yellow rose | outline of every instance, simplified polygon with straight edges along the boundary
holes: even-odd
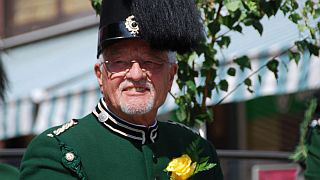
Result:
[[[196,167],[196,162],[192,163],[192,161],[190,157],[187,155],[185,154],[181,156],[181,157],[173,159],[169,164],[165,170],[172,173],[170,179],[171,180],[185,180],[191,176],[192,176],[194,171]]]

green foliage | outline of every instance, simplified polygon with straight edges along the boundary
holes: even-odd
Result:
[[[236,74],[236,69],[231,67],[231,68],[228,69],[227,74],[231,76],[235,76]]]
[[[258,75],[258,79],[260,86],[262,82],[262,78],[261,75]]]
[[[270,71],[274,73],[275,78],[278,79],[278,71],[279,61],[277,59],[273,59],[267,63],[267,67]]]
[[[245,68],[251,69],[251,65],[250,60],[247,56],[243,56],[239,58],[236,58],[234,61],[234,62],[239,65],[239,66],[242,72],[243,71],[245,70]]]
[[[219,84],[219,86],[222,91],[228,91],[228,85],[229,87],[227,80],[221,80]]]
[[[100,13],[101,8],[102,0],[91,0],[91,4],[97,15],[101,14]]]
[[[216,166],[216,163],[209,163],[209,158],[211,157],[201,157],[201,153],[202,153],[204,149],[202,148],[200,148],[199,144],[201,139],[199,138],[198,138],[194,140],[187,148],[185,153],[188,154],[192,161],[193,162],[197,162],[196,168],[193,174],[194,175],[202,171],[205,171],[210,169]]]
[[[201,140],[202,139],[198,138],[193,141],[192,142],[187,148],[185,154],[188,154],[190,158],[191,158],[193,162],[199,162],[200,160],[200,155],[203,151],[205,149],[200,148],[199,144]]]
[[[246,78],[244,82],[244,83],[247,87],[247,90],[251,93],[255,92],[252,90],[252,82],[250,78]]]
[[[298,64],[300,60],[300,53],[294,52],[290,50],[289,49],[288,54],[290,61],[293,60],[295,61],[297,65],[298,65]]]
[[[307,50],[313,55],[319,56],[319,29],[320,24],[310,22],[320,16],[318,7],[313,4],[312,0],[307,0],[303,3],[299,3],[294,0],[278,0],[274,1],[262,0],[201,0],[197,0],[197,5],[203,13],[203,21],[206,27],[207,35],[207,40],[202,43],[199,49],[195,50],[197,55],[205,58],[203,64],[196,64],[196,57],[190,58],[192,54],[183,55],[179,55],[178,62],[179,68],[178,79],[177,81],[182,93],[175,98],[179,100],[178,106],[177,115],[179,121],[189,126],[193,126],[198,122],[210,120],[209,117],[214,117],[208,115],[207,100],[212,98],[212,91],[220,92],[223,91],[228,91],[228,95],[234,91],[234,89],[230,90],[228,81],[225,79],[219,80],[217,72],[220,66],[216,52],[220,49],[224,49],[228,47],[232,40],[228,34],[230,32],[238,32],[242,33],[242,28],[245,26],[253,27],[261,36],[263,33],[263,27],[261,20],[264,16],[271,17],[276,15],[280,11],[286,15],[292,22],[296,24],[301,33],[308,34],[305,38],[295,42],[295,46],[288,49],[288,54],[290,61],[293,60],[298,64],[302,53]],[[248,76],[242,83],[246,86],[248,91],[253,93],[252,82],[251,77],[256,75],[258,83],[262,84],[263,78],[258,73],[261,69],[266,68],[273,73],[276,79],[278,79],[278,70],[280,62],[277,56],[275,56]],[[246,56],[233,58],[233,62],[238,66],[241,71],[253,71],[250,59]],[[231,76],[236,76],[236,67],[231,67],[226,71],[226,75]],[[196,83],[195,78],[200,78],[205,79],[203,84]],[[281,62],[285,68],[287,64]],[[201,73],[193,72],[197,71]]]

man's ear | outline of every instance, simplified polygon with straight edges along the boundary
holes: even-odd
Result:
[[[173,83],[173,81],[178,69],[178,65],[176,64],[172,64],[170,68],[169,74],[168,89],[170,92],[171,88],[171,87]]]
[[[103,83],[102,78],[103,77],[100,67],[100,63],[99,65],[98,63],[94,65],[94,68],[95,74],[97,78],[100,88],[101,90],[102,86],[102,81]]]

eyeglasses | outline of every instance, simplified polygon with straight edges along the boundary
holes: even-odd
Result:
[[[143,70],[151,72],[158,72],[162,69],[163,65],[167,63],[171,64],[170,62],[166,61],[161,61],[163,62],[149,60],[139,61],[134,61],[118,60],[115,60],[111,61],[107,61],[101,62],[106,65],[106,69],[110,72],[112,73],[116,73],[123,72],[131,68],[134,63],[139,63],[140,68]]]

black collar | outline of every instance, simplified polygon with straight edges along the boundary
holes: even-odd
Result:
[[[110,111],[107,107],[102,97],[93,112],[93,114],[97,119],[100,123],[101,123],[108,129],[114,133],[131,141],[134,141],[139,143],[144,144],[154,143],[156,140],[158,136],[158,124],[156,119],[155,123],[151,126],[147,127],[140,125],[133,124],[121,119],[111,112]]]

